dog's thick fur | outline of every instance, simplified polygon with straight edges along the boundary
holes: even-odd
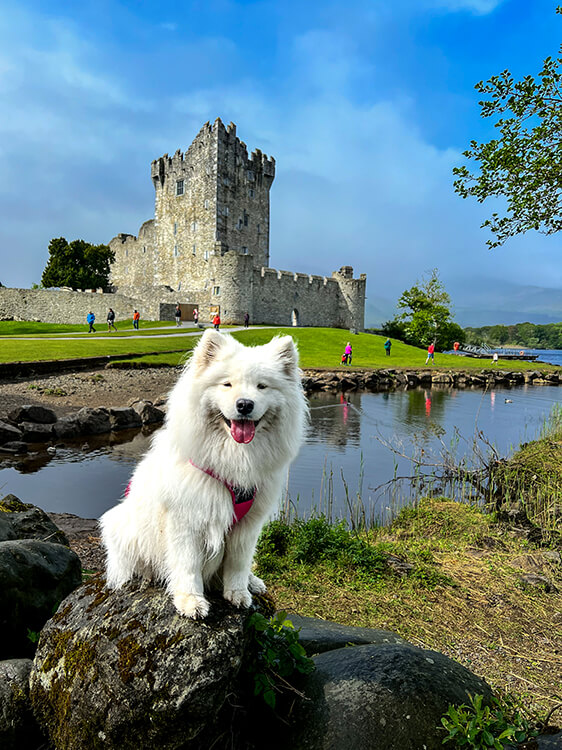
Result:
[[[260,531],[277,506],[289,463],[295,458],[303,440],[307,409],[300,379],[297,350],[290,336],[276,338],[264,346],[246,347],[227,334],[206,330],[192,357],[169,396],[165,425],[156,435],[151,448],[136,468],[124,500],[101,517],[102,539],[107,551],[107,584],[116,589],[134,576],[150,577],[166,584],[178,611],[192,618],[205,617],[210,607],[203,591],[212,579],[222,578],[223,597],[237,606],[250,606],[252,593],[264,593],[265,583],[251,573],[252,558]],[[224,483],[256,491],[255,500],[248,514],[233,524],[233,501]]]

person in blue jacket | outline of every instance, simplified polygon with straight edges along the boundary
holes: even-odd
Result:
[[[88,333],[92,332],[96,332],[94,327],[95,317],[95,316],[92,311],[90,311],[87,316],[87,323],[89,324],[89,328]]]

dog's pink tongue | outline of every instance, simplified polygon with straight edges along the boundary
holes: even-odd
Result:
[[[231,435],[236,442],[246,444],[251,442],[255,434],[255,423],[251,420],[231,420]]]

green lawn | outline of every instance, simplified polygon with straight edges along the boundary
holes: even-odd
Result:
[[[0,322],[0,334],[5,334],[5,338],[0,338],[0,362],[49,360],[93,356],[129,354],[139,354],[139,363],[145,364],[176,365],[184,359],[185,355],[198,342],[198,337],[190,336],[171,338],[136,338],[120,339],[99,327],[99,333],[81,336],[66,340],[59,337],[49,338],[47,334],[83,331],[84,326],[54,327],[47,327],[48,324]],[[347,330],[322,328],[279,328],[251,329],[231,334],[246,345],[259,345],[267,342],[275,335],[292,335],[299,348],[302,368],[341,368],[341,355],[348,340],[353,347],[353,368],[421,368],[425,365],[426,351],[397,341],[393,341],[391,356],[387,358],[383,345],[386,337],[367,334],[350,335]],[[459,370],[492,368],[491,361],[435,353],[435,367]],[[498,369],[519,370],[538,369],[533,363],[500,361]],[[39,333],[39,338],[15,339],[16,329],[9,334],[9,326],[25,326],[27,336]],[[150,330],[141,327],[141,332],[155,334],[159,332],[158,325]],[[541,365],[540,369],[558,369],[548,365]],[[173,351],[171,354],[153,354]],[[122,321],[120,325],[125,326],[128,321]],[[170,329],[170,333],[175,333],[177,329]],[[137,333],[131,330],[129,334]]]
[[[18,321],[0,321],[0,336],[40,336],[58,335],[78,333],[82,334],[88,331],[88,324],[58,324]],[[149,334],[168,333],[157,329],[175,325],[170,321],[141,321],[140,332]],[[116,325],[119,335],[133,335],[139,333],[133,328],[132,319],[117,320]],[[102,333],[108,334],[106,321],[95,321],[96,336]],[[175,332],[175,329],[170,332]]]

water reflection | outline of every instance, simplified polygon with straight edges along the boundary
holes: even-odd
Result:
[[[310,422],[307,434],[307,441],[320,441],[335,447],[339,447],[343,449],[347,446],[356,446],[360,444],[362,411],[361,406],[362,394],[358,393],[341,394],[321,393],[310,399]]]

